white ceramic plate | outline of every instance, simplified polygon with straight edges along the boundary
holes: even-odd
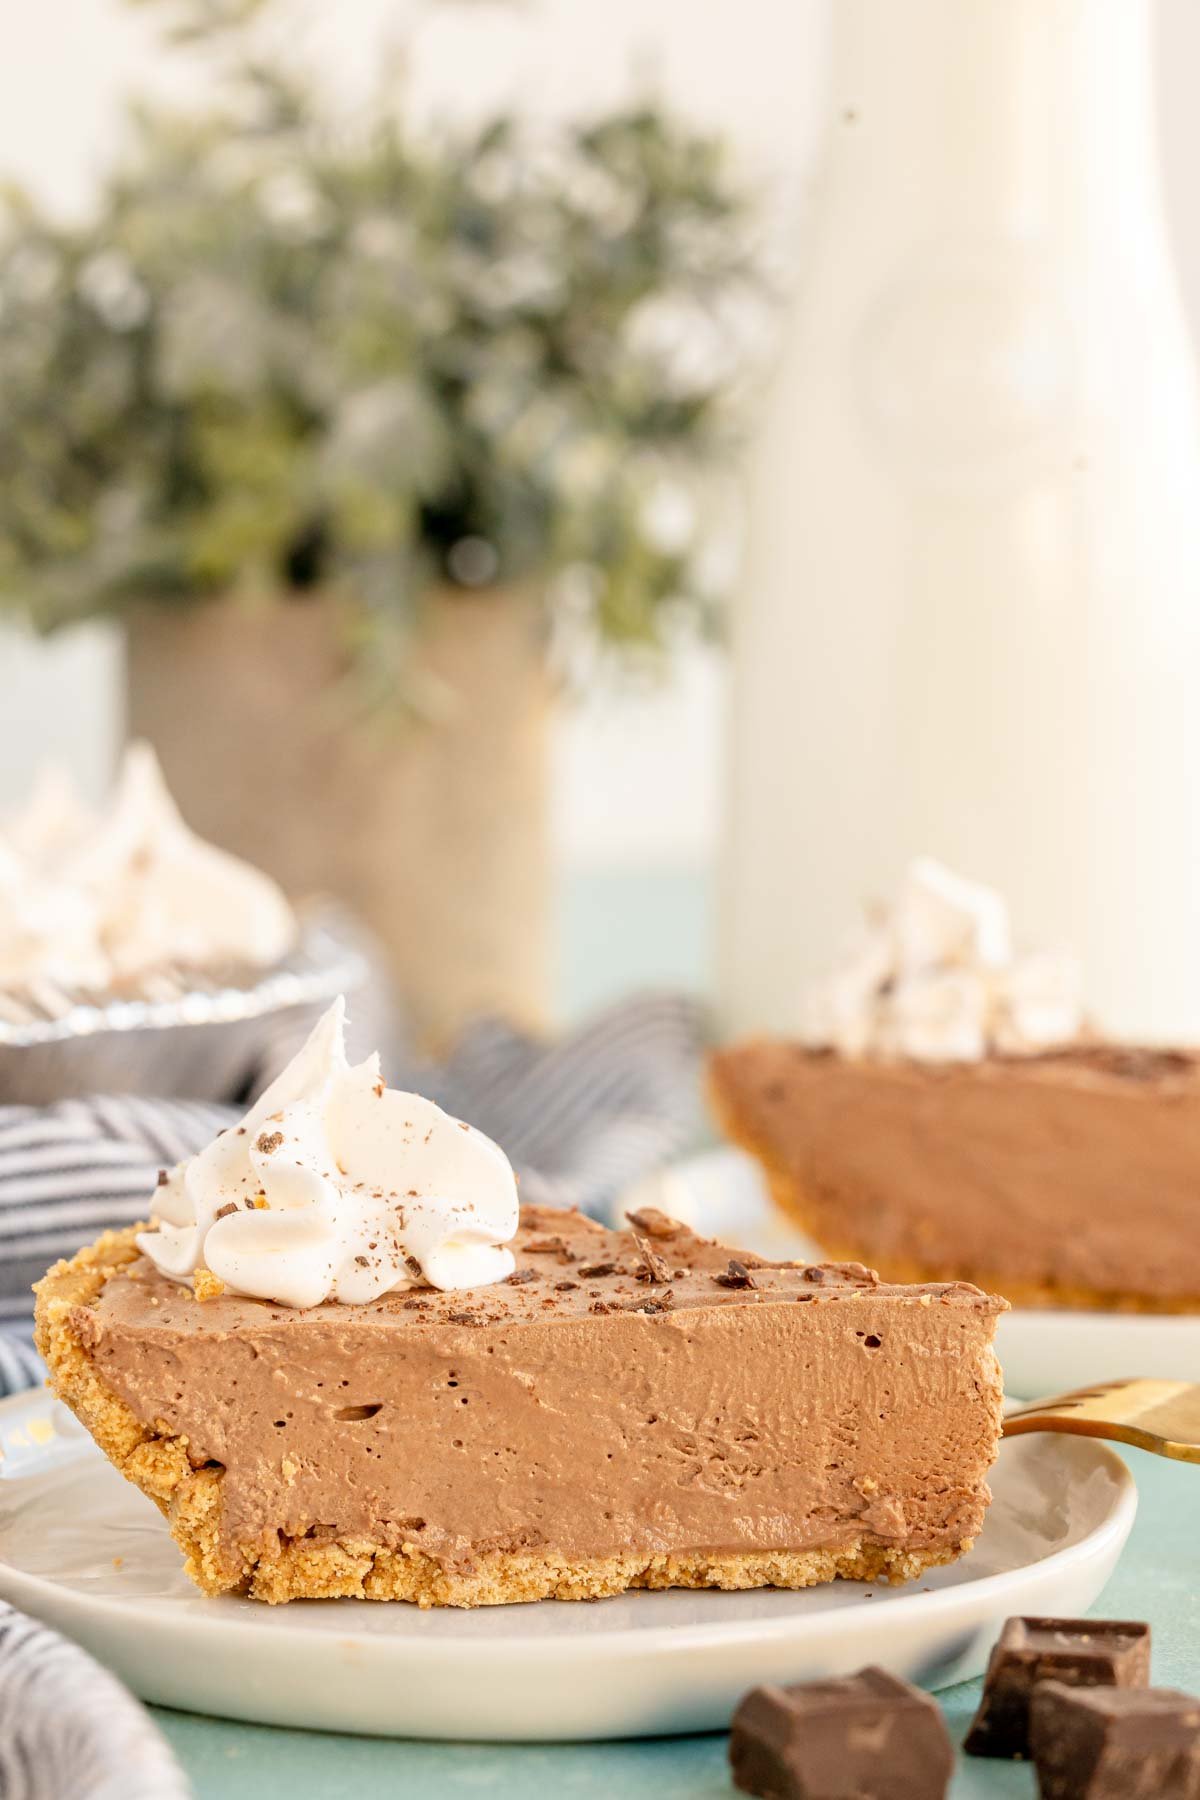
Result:
[[[1101,1381],[1139,1375],[1200,1381],[1200,1315],[1145,1315],[1041,1309],[1015,1309],[1000,1320],[996,1344],[1009,1394],[1030,1398],[1062,1392]],[[770,1200],[755,1163],[739,1150],[724,1147],[696,1157],[640,1184],[634,1197],[626,1196],[624,1205],[655,1205],[705,1234],[773,1258],[820,1258],[821,1248],[790,1224]]]
[[[238,1599],[207,1600],[191,1588],[157,1510],[107,1464],[61,1407],[40,1393],[0,1404],[0,1596],[73,1637],[150,1702],[272,1724],[410,1737],[547,1740],[630,1736],[720,1728],[747,1687],[766,1680],[797,1680],[850,1671],[872,1661],[933,1686],[979,1673],[1002,1620],[1013,1613],[1075,1615],[1096,1600],[1128,1536],[1137,1503],[1132,1479],[1120,1458],[1091,1440],[1025,1436],[1004,1445],[993,1479],[994,1501],[976,1548],[961,1562],[897,1589],[842,1582],[801,1593],[637,1593],[591,1604],[549,1602],[467,1612],[355,1601],[299,1602],[276,1608]]]

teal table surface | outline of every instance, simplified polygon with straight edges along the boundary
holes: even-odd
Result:
[[[399,1742],[250,1726],[158,1709],[154,1713],[192,1781],[199,1800],[333,1800],[399,1796],[412,1800],[465,1796],[507,1800],[543,1795],[585,1800],[618,1795],[627,1800],[698,1800],[730,1794],[724,1733],[681,1738],[565,1745],[503,1745]],[[640,982],[705,988],[712,957],[710,890],[690,872],[663,871],[660,875],[581,877],[565,886],[560,915],[559,982],[565,1009],[575,1015]],[[1149,1619],[1154,1631],[1154,1681],[1200,1693],[1200,1470],[1131,1451],[1127,1456],[1139,1486],[1139,1514],[1126,1552],[1097,1610],[1107,1617]],[[961,1758],[952,1791],[955,1800],[1032,1796],[1035,1786],[1029,1768]],[[965,1683],[940,1695],[954,1737],[960,1740],[978,1699],[979,1683]],[[463,1695],[464,1719],[469,1716],[470,1695]]]

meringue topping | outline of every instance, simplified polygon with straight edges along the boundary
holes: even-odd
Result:
[[[216,970],[231,967],[267,967],[285,957],[296,939],[296,919],[282,891],[269,877],[197,837],[180,818],[150,746],[138,742],[127,749],[111,799],[98,816],[83,808],[61,771],[44,770],[23,812],[6,822],[0,843],[0,986],[27,990],[49,982],[71,994],[123,990],[163,969]]]
[[[63,878],[95,901],[102,943],[117,980],[171,963],[200,968],[236,961],[264,967],[287,954],[296,932],[294,915],[281,890],[269,878],[237,858],[201,840],[186,827],[168,791],[157,758],[148,744],[136,743],[127,750],[111,805],[98,827],[64,862]]]
[[[33,872],[17,855],[0,841],[0,989],[76,983],[85,986],[101,983],[107,976],[107,963],[99,943],[94,912],[85,897],[69,886]]]

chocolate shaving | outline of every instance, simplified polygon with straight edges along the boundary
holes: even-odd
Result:
[[[507,1279],[509,1285],[522,1285],[539,1279],[539,1273],[535,1270],[530,1268],[516,1269]]]
[[[673,1309],[675,1302],[674,1293],[668,1289],[661,1294],[641,1299],[625,1310],[656,1315]]]
[[[716,1283],[729,1289],[755,1289],[758,1285],[746,1265],[739,1260],[730,1258],[725,1271],[714,1276]]]
[[[558,1236],[553,1236],[529,1241],[524,1246],[525,1252],[529,1254],[569,1254],[568,1247],[562,1238]]]
[[[604,1300],[597,1299],[592,1302],[589,1308],[589,1312],[593,1314],[606,1314],[617,1309]]]
[[[588,1279],[605,1277],[617,1273],[617,1266],[612,1262],[604,1262],[582,1267],[580,1271],[581,1276]]]
[[[669,1240],[677,1236],[684,1227],[658,1209],[648,1207],[625,1213],[627,1218],[637,1231],[652,1239]]]
[[[239,1209],[237,1203],[233,1202],[229,1202],[218,1209],[214,1216],[214,1220],[236,1213]]]
[[[660,1253],[655,1250],[648,1239],[634,1231],[633,1235],[639,1258],[639,1267],[635,1270],[636,1279],[657,1284],[665,1282],[671,1278],[668,1265]]]
[[[164,1168],[159,1168],[157,1175],[157,1186],[160,1188],[169,1184],[170,1176],[168,1170]]]
[[[555,1292],[563,1292],[577,1289],[579,1284],[572,1280],[566,1280],[555,1283]]]
[[[478,1315],[472,1312],[463,1311],[447,1313],[447,1318],[449,1322],[462,1325],[474,1325],[480,1322]]]
[[[270,1154],[279,1149],[285,1140],[282,1132],[262,1133],[256,1141],[255,1147],[261,1154]]]

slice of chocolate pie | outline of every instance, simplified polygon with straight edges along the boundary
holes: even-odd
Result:
[[[954,1065],[855,1061],[779,1040],[761,1039],[732,1046],[713,1057],[709,1078],[715,1111],[728,1137],[759,1160],[774,1199],[828,1255],[862,1257],[894,1280],[965,1279],[1002,1293],[1014,1304],[1152,1311],[1200,1311],[1200,1059],[1179,1053],[1081,1047],[1035,1058],[1001,1058]]]
[[[575,1214],[525,1208],[512,1247],[517,1266],[507,1280],[461,1292],[418,1287],[361,1304],[290,1308],[225,1292],[203,1301],[153,1267],[128,1232],[111,1235],[50,1272],[38,1289],[39,1340],[56,1388],[116,1465],[162,1507],[199,1587],[273,1601],[343,1595],[461,1606],[606,1596],[631,1587],[805,1587],[839,1576],[897,1582],[968,1550],[983,1521],[1000,1425],[1001,1385],[991,1342],[1001,1302],[963,1284],[888,1287],[860,1266],[767,1265],[699,1238],[658,1214],[638,1214],[633,1231],[609,1232]]]
[[[163,1183],[154,1228],[110,1234],[50,1271],[38,1286],[37,1336],[55,1387],[117,1467],[161,1507],[201,1589],[275,1601],[344,1595],[458,1606],[609,1595],[630,1587],[802,1587],[839,1576],[900,1581],[963,1554],[981,1528],[1000,1427],[1001,1386],[991,1341],[1002,1302],[964,1284],[888,1287],[861,1266],[767,1264],[701,1239],[656,1212],[634,1215],[631,1230],[610,1232],[574,1213],[517,1207],[512,1172],[495,1145],[417,1097],[385,1090],[373,1063],[347,1068],[334,1014],[246,1119]]]
[[[964,1279],[1001,1292],[1017,1304],[1164,1311],[1200,1309],[1200,1056],[1088,1042],[1066,959],[1013,956],[1004,909],[997,899],[928,862],[913,866],[892,914],[878,922],[817,996],[805,1043],[761,1037],[723,1049],[710,1062],[710,1088],[715,1115],[728,1136],[760,1161],[774,1199],[829,1255],[862,1257],[893,1281]]]

